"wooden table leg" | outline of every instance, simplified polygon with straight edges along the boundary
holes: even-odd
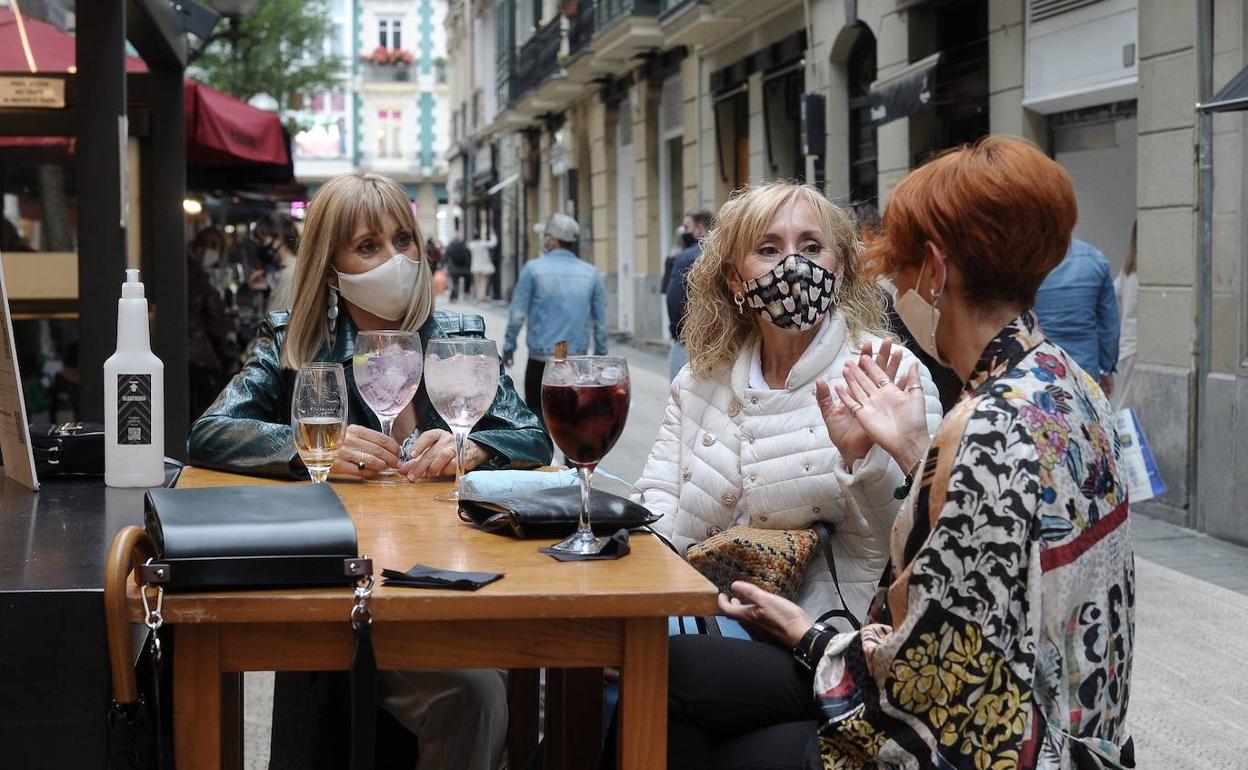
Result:
[[[219,631],[216,625],[191,623],[178,625],[174,658],[173,709],[174,751],[178,770],[216,770],[222,766],[222,726],[223,702]]]
[[[621,671],[619,770],[662,770],[666,768],[667,744],[668,651],[667,618],[630,618],[625,621],[623,660]]]

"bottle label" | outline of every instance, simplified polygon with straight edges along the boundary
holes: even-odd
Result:
[[[118,378],[118,443],[122,445],[150,445],[152,440],[151,374],[120,374]]]

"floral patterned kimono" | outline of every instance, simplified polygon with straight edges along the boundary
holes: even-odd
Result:
[[[815,674],[816,697],[825,722],[820,735],[825,768],[963,768],[985,770],[1133,767],[1133,750],[1124,728],[1133,648],[1134,571],[1125,485],[1118,472],[1120,447],[1110,404],[1094,381],[1043,334],[1029,311],[1003,329],[985,350],[962,398],[935,437],[922,474],[893,529],[891,549],[897,577],[887,592],[893,626],[874,625],[833,638]]]

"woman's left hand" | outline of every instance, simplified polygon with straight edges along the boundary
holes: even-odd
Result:
[[[450,432],[440,429],[431,429],[421,433],[411,447],[409,460],[399,466],[399,473],[412,481],[422,478],[430,478],[455,474],[456,464],[456,453],[454,436]],[[464,447],[464,473],[487,461],[489,453],[470,439],[466,439]]]
[[[863,355],[858,362],[846,364],[844,372],[844,384],[836,383],[837,393],[867,434],[896,460],[903,471],[913,468],[926,452],[931,439],[927,431],[926,402],[917,362],[896,382],[869,357]]]
[[[824,380],[816,380],[816,399],[830,438],[840,455],[846,469],[851,469],[856,461],[866,456],[875,442],[851,412],[852,403],[836,397]],[[885,340],[874,357],[875,363],[891,381],[896,375],[902,359],[901,350],[894,350],[892,341]],[[862,347],[861,356],[867,360],[873,360],[872,344],[868,342]]]
[[[813,625],[812,619],[795,603],[743,581],[736,581],[730,586],[736,597],[720,594],[718,600],[721,613],[767,634],[788,648],[794,648],[802,637]]]

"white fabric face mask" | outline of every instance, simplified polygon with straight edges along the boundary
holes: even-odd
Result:
[[[213,248],[208,248],[203,251],[202,260],[203,267],[207,269],[216,266],[218,263],[220,258],[217,250]]]
[[[934,304],[943,295],[943,286],[933,294],[933,301],[929,303],[921,297],[914,287],[897,300],[895,308],[901,320],[922,350],[939,363],[945,365],[939,355],[935,339],[935,334],[940,318],[940,311]],[[920,270],[918,286],[921,281],[926,264],[926,260]]]
[[[395,254],[390,260],[365,273],[355,274],[345,274],[335,270],[339,283],[339,290],[346,300],[377,317],[390,321],[401,319],[411,303],[411,298],[420,274],[420,263],[400,254]]]

